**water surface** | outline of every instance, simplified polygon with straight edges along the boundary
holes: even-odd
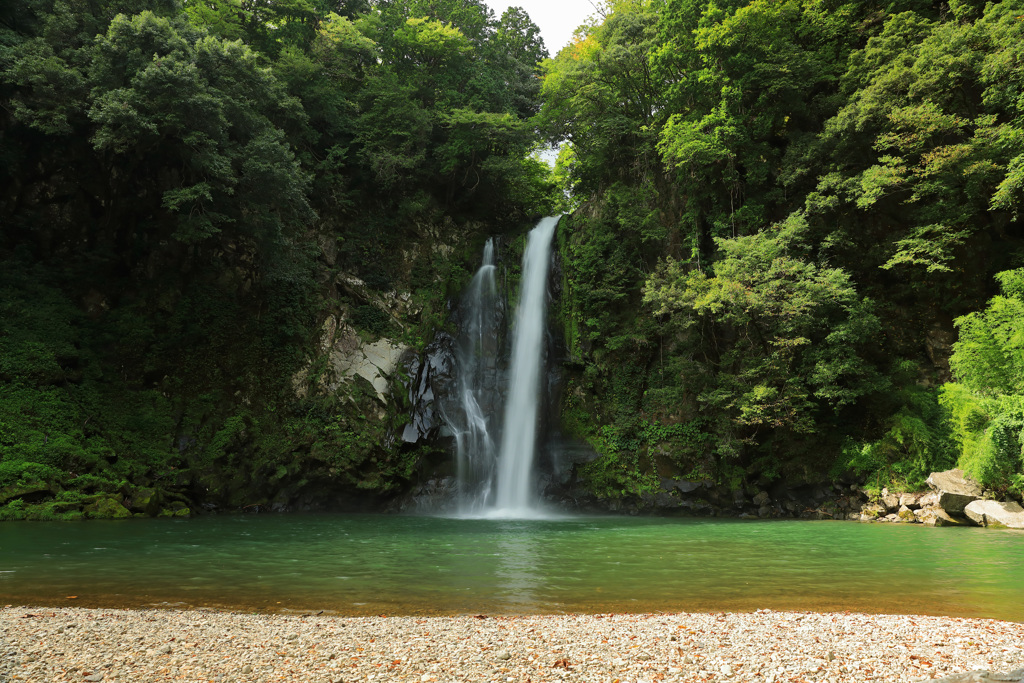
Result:
[[[1024,532],[842,522],[713,520],[603,517],[553,520],[500,520],[358,515],[276,515],[56,523],[0,523],[0,601],[5,603],[133,607],[160,605],[202,606],[250,610],[292,610],[349,614],[463,614],[754,610],[759,608],[914,613],[1024,620]]]

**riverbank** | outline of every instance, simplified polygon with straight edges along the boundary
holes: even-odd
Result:
[[[218,681],[333,683],[340,681],[532,681],[762,681],[911,682],[978,669],[1008,671],[1024,666],[1024,623],[942,617],[760,611],[754,613],[571,615],[544,616],[366,617],[249,614],[200,610],[114,610],[8,607],[0,610],[0,681]]]

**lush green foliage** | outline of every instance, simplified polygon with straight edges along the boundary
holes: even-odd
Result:
[[[340,377],[327,348],[338,339],[395,339],[421,349],[446,322],[448,299],[466,279],[485,232],[509,231],[562,206],[575,211],[559,230],[563,293],[551,315],[562,323],[569,355],[563,425],[601,453],[581,474],[603,496],[651,492],[661,477],[709,478],[732,484],[857,476],[909,485],[956,460],[993,488],[1022,492],[1024,296],[1022,210],[1024,199],[1024,1],[612,0],[550,61],[536,26],[516,7],[497,17],[479,0],[202,0],[13,0],[0,9],[0,290],[0,498],[0,517],[100,515],[127,501],[154,514],[206,499],[237,507],[288,501],[322,502],[335,491],[386,493],[408,481],[421,454],[394,443],[407,407],[400,393],[383,406],[368,382]],[[564,145],[554,172],[534,156],[540,136]]]
[[[791,431],[796,434],[813,434],[819,430],[818,417],[824,409],[835,411],[884,386],[874,368],[862,358],[880,327],[870,302],[857,295],[848,274],[837,268],[820,267],[809,259],[808,227],[802,216],[795,215],[775,228],[752,236],[716,240],[720,254],[712,277],[672,260],[647,283],[644,300],[654,306],[655,315],[671,314],[683,317],[682,330],[694,327],[709,335],[729,334],[729,344],[717,344],[715,339],[692,338],[690,342],[704,348],[720,347],[720,353],[707,359],[716,372],[716,384],[698,396],[705,409],[726,417],[749,434],[763,429]]]
[[[667,473],[702,472],[719,480],[840,477],[851,470],[880,484],[918,485],[930,469],[954,463],[950,428],[967,447],[963,411],[952,410],[953,387],[939,401],[936,387],[949,378],[942,340],[955,334],[951,321],[985,305],[994,273],[1019,265],[1024,254],[1020,224],[1022,48],[1024,3],[849,2],[812,0],[610,0],[599,18],[545,66],[541,123],[552,138],[568,140],[556,174],[579,206],[562,250],[567,269],[562,315],[574,362],[575,397],[563,409],[569,425],[604,451],[606,429],[637,445],[645,424],[677,425],[700,419],[708,432],[700,455],[673,447],[640,446],[619,457],[622,489],[632,481],[626,473],[659,467]],[[961,319],[953,370],[979,401],[1008,386],[1015,367],[995,351],[999,337],[985,341],[980,314]],[[995,317],[1013,318],[1012,305],[996,298],[985,315],[985,329],[1000,329]],[[999,474],[984,477],[1002,488],[1021,464],[1000,455]],[[671,468],[662,452],[679,454]],[[961,462],[977,461],[968,447]]]
[[[955,435],[962,449],[961,464],[985,485],[998,489],[1011,489],[1024,494],[1024,269],[998,273],[998,278],[1003,294],[992,299],[985,310],[969,314],[956,320],[960,335],[950,362],[957,382],[944,385],[940,401],[951,412]]]
[[[320,335],[323,318],[336,315],[366,342],[385,336],[421,347],[443,322],[446,298],[458,286],[463,260],[487,232],[514,229],[561,201],[549,170],[532,156],[539,138],[528,120],[539,108],[538,63],[548,55],[530,18],[514,8],[498,18],[481,2],[275,0],[265,3],[230,0],[16,0],[0,10],[0,208],[4,216],[0,261],[3,315],[0,326],[0,506],[11,500],[2,518],[104,515],[123,502],[153,514],[182,502],[226,505],[328,504],[343,494],[388,493],[410,478],[419,453],[400,449],[393,436],[406,418],[400,390],[386,410],[367,381],[334,376]],[[307,391],[300,399],[292,378],[304,377]],[[89,501],[71,494],[121,496]],[[393,319],[396,306],[409,313],[408,319]]]

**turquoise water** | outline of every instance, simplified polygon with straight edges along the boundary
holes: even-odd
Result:
[[[202,606],[267,611],[289,610],[352,614],[416,614],[695,611],[795,609],[937,614],[1024,620],[1024,532],[841,522],[712,520],[602,517],[515,521],[360,515],[274,515],[63,523],[0,523],[0,599],[3,603],[135,607],[158,605]]]

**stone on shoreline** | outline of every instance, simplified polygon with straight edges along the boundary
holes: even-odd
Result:
[[[980,668],[1003,672],[1020,666],[1024,624],[990,620],[926,616],[776,611],[695,613],[512,615],[437,617],[369,617],[232,613],[212,610],[130,610],[27,607],[0,607],[0,681],[166,681],[182,679],[236,683],[273,680],[279,683],[335,683],[339,680],[408,683],[462,681],[532,681],[536,683],[669,680],[678,683],[809,680],[859,683],[939,679],[948,683],[1021,682],[1021,672],[981,675]],[[150,651],[165,651],[174,642],[173,654],[145,655]]]
[[[1024,529],[1024,509],[1019,504],[1012,502],[1000,502],[988,500],[979,500],[969,503],[965,508],[965,514],[972,521],[981,526],[1001,528]]]
[[[932,504],[937,504],[937,496],[927,491],[921,491],[917,492],[905,492],[900,494],[899,499],[899,504],[913,510]]]
[[[869,503],[862,506],[861,510],[860,519],[863,521],[874,521],[884,517],[886,513],[886,509],[881,505],[877,503]]]
[[[972,479],[962,469],[953,469],[943,472],[935,472],[928,477],[927,484],[939,495],[938,505],[949,514],[963,516],[965,507],[970,503],[983,497],[983,491],[980,485]]]
[[[964,526],[965,522],[959,520],[952,517],[940,507],[928,507],[914,511],[916,517],[919,522],[927,526]]]
[[[897,515],[900,521],[907,522],[916,522],[917,520],[916,516],[913,510],[908,507],[904,505],[898,509]]]

